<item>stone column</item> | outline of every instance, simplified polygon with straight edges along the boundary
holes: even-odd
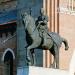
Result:
[[[42,0],[18,0],[18,1],[17,10],[18,8],[17,16],[17,72],[20,71],[18,69],[21,68],[23,69],[24,66],[27,66],[26,61],[26,51],[25,46],[27,45],[26,40],[26,36],[23,24],[22,23],[21,13],[24,11],[28,12],[29,14],[29,8],[32,8],[31,16],[32,15],[35,19],[37,15],[38,17],[40,6],[41,8],[40,3],[42,3]],[[40,53],[40,55],[41,55],[41,54]],[[38,55],[38,57],[39,57],[39,56]],[[38,59],[38,61],[39,61],[39,60]],[[17,74],[18,74],[19,73],[17,73]]]
[[[18,18],[17,22],[18,20],[17,25],[17,59],[16,64],[17,62],[16,66],[17,64],[17,75],[18,75],[18,71],[20,67],[21,69],[28,64],[26,64],[26,49],[25,48],[26,44],[25,37],[25,33],[24,28],[21,21],[21,11],[19,10],[17,14],[18,14]]]

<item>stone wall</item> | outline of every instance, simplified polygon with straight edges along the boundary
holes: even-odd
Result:
[[[17,43],[16,45],[16,36],[13,38],[7,41],[5,41],[7,42],[3,44],[1,43],[4,39],[5,40],[10,37],[12,37],[12,35],[10,33],[7,37],[5,36],[0,37],[0,75],[3,75],[4,71],[4,62],[2,61],[2,57],[5,50],[8,48],[12,49],[14,52],[16,57],[16,49],[17,51],[16,47]],[[16,71],[16,60],[15,58],[13,65],[13,69],[14,67],[13,72],[14,74]],[[5,35],[4,33],[3,35]]]

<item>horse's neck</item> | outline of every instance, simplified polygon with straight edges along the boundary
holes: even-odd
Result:
[[[72,55],[72,57],[70,63],[69,69],[70,75],[74,75],[75,69],[75,48],[74,51]]]
[[[29,16],[27,18],[28,24],[27,22],[28,26],[27,24],[28,27],[27,28],[28,32],[33,34],[34,31],[36,27],[35,25],[35,21],[34,21],[33,17]]]

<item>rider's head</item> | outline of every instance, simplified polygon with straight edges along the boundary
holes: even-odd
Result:
[[[45,14],[44,9],[42,7],[40,10],[40,14],[43,15]]]

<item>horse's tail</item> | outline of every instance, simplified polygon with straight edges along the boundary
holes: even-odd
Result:
[[[62,41],[65,45],[65,50],[68,50],[69,46],[68,45],[68,41],[66,39],[62,38]]]

